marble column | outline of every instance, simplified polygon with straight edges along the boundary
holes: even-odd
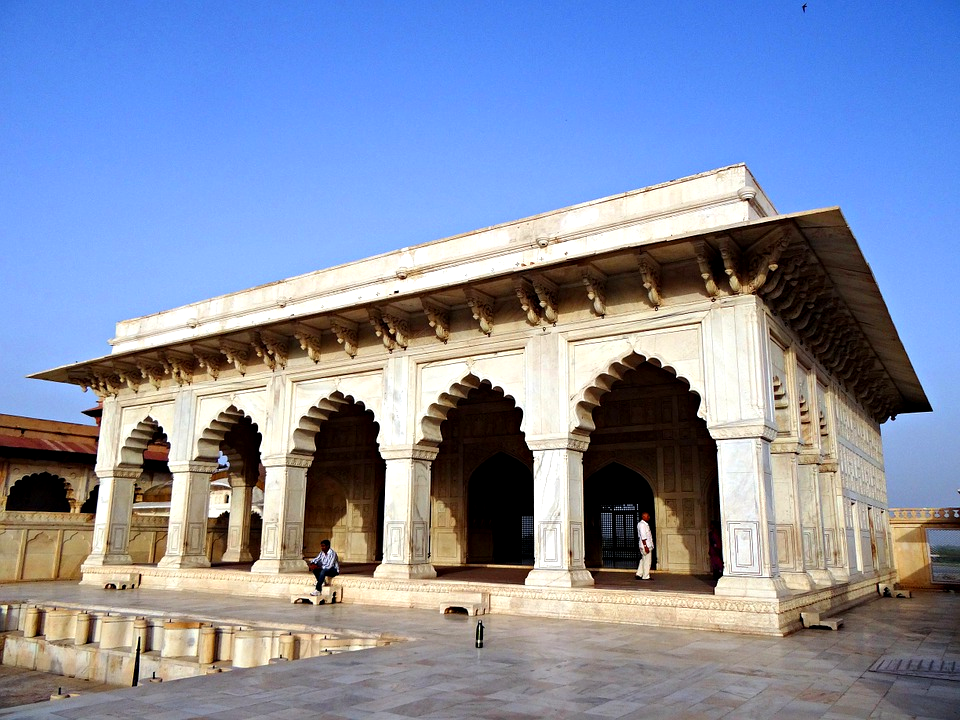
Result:
[[[830,586],[834,580],[827,571],[824,542],[824,523],[821,496],[819,468],[820,456],[818,451],[800,453],[798,469],[798,486],[800,493],[800,512],[804,570],[816,586]]]
[[[91,554],[83,561],[83,566],[98,566],[132,564],[132,559],[128,552],[135,483],[141,474],[141,468],[116,467],[107,469],[98,468],[96,473],[100,481]]]
[[[845,528],[842,521],[843,501],[837,489],[837,467],[835,461],[823,461],[818,468],[818,481],[823,521],[823,538],[826,569],[835,583],[848,581],[850,576],[847,560]]]
[[[798,442],[794,437],[778,439],[771,444],[771,465],[773,473],[772,483],[774,500],[777,547],[778,570],[782,579],[791,590],[801,591],[812,590],[816,586],[804,568],[804,542],[802,516],[802,504],[808,500],[803,497],[799,476]]]
[[[229,523],[227,533],[227,547],[222,558],[222,562],[249,562],[253,560],[253,556],[250,550],[250,535],[253,487],[246,478],[231,473],[228,477],[231,489],[230,498]]]
[[[850,578],[858,576],[863,572],[859,554],[859,538],[856,521],[856,502],[847,497],[842,495],[838,497],[839,516],[843,518],[843,526],[845,538],[846,554],[846,565]]]
[[[297,455],[270,456],[262,459],[265,471],[264,507],[260,559],[251,567],[251,572],[266,574],[304,572],[308,570],[303,555],[304,520],[307,470],[312,462],[312,457]]]
[[[210,476],[219,468],[215,462],[188,462],[180,463],[168,462],[173,480],[166,554],[157,565],[163,568],[202,568],[211,566],[206,551],[210,486]]]
[[[436,577],[436,572],[430,561],[428,546],[429,535],[431,467],[437,453],[437,448],[415,446],[380,447],[380,452],[386,463],[384,509],[383,560],[373,575],[378,578],[420,579]]]
[[[713,428],[711,432],[717,441],[721,518],[723,533],[724,573],[715,590],[716,595],[744,597],[773,598],[788,596],[790,592],[779,573],[775,535],[776,531],[770,459],[770,441],[776,432],[772,427],[752,429],[744,427]],[[735,437],[743,432],[746,437]]]
[[[868,506],[862,501],[853,503],[853,523],[855,535],[855,544],[857,556],[857,563],[862,573],[868,574],[874,571],[868,515]]]
[[[560,438],[529,438],[527,442],[534,455],[534,506],[535,566],[525,579],[525,585],[548,587],[582,587],[594,585],[593,577],[585,566],[583,480],[582,458],[589,442],[584,438],[564,436]]]

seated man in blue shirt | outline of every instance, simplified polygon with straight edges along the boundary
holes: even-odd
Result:
[[[326,579],[336,577],[339,573],[339,562],[337,554],[330,546],[330,542],[327,538],[320,542],[320,553],[308,563],[317,580],[316,589],[309,594],[316,596],[319,594]]]

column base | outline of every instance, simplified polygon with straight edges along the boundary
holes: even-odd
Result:
[[[210,560],[204,555],[176,556],[165,555],[159,562],[157,566],[159,568],[175,569],[210,568]]]
[[[83,562],[81,566],[81,571],[86,567],[96,567],[116,565],[133,565],[132,557],[128,554],[117,554],[93,555],[88,556]]]
[[[409,564],[387,563],[382,563],[374,570],[374,577],[381,579],[433,579],[437,577],[436,569],[429,563]]]
[[[229,549],[224,552],[220,562],[237,563],[253,562],[253,554],[247,549]]]
[[[568,569],[534,569],[526,576],[524,584],[528,586],[547,587],[561,587],[565,588],[576,587],[589,587],[594,586],[594,579],[591,573],[585,569],[578,569],[574,570]]]
[[[824,568],[815,568],[806,570],[808,574],[817,587],[829,587],[835,584],[835,581],[831,574]]]
[[[832,584],[845,583],[850,581],[851,575],[849,571],[846,568],[832,567],[827,569],[828,572],[832,580]]]
[[[719,580],[715,590],[716,596],[764,599],[776,599],[788,597],[793,594],[781,577],[772,578],[766,577],[746,577],[726,575]]]
[[[806,572],[786,571],[781,570],[780,575],[786,587],[795,592],[805,592],[815,589],[816,585],[813,579]]]
[[[261,559],[255,562],[251,568],[251,573],[262,574],[281,574],[305,572],[310,572],[306,562],[301,558],[288,558],[286,559]]]

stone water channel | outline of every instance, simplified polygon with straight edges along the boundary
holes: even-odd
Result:
[[[141,615],[21,602],[0,602],[0,664],[117,686],[130,686],[133,680],[139,643],[139,682],[159,682],[301,659],[384,646],[404,639],[399,637],[347,631],[327,632],[301,626],[262,627],[201,620],[197,618]]]

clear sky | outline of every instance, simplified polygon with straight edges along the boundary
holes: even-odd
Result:
[[[0,413],[79,421],[97,399],[76,387],[24,379],[30,373],[107,354],[115,322],[402,247],[745,161],[781,213],[840,205],[875,274],[934,413],[901,417],[883,426],[890,502],[893,506],[959,506],[958,301],[960,186],[960,2],[893,3],[809,0],[745,2],[256,2],[50,2],[0,1]]]

